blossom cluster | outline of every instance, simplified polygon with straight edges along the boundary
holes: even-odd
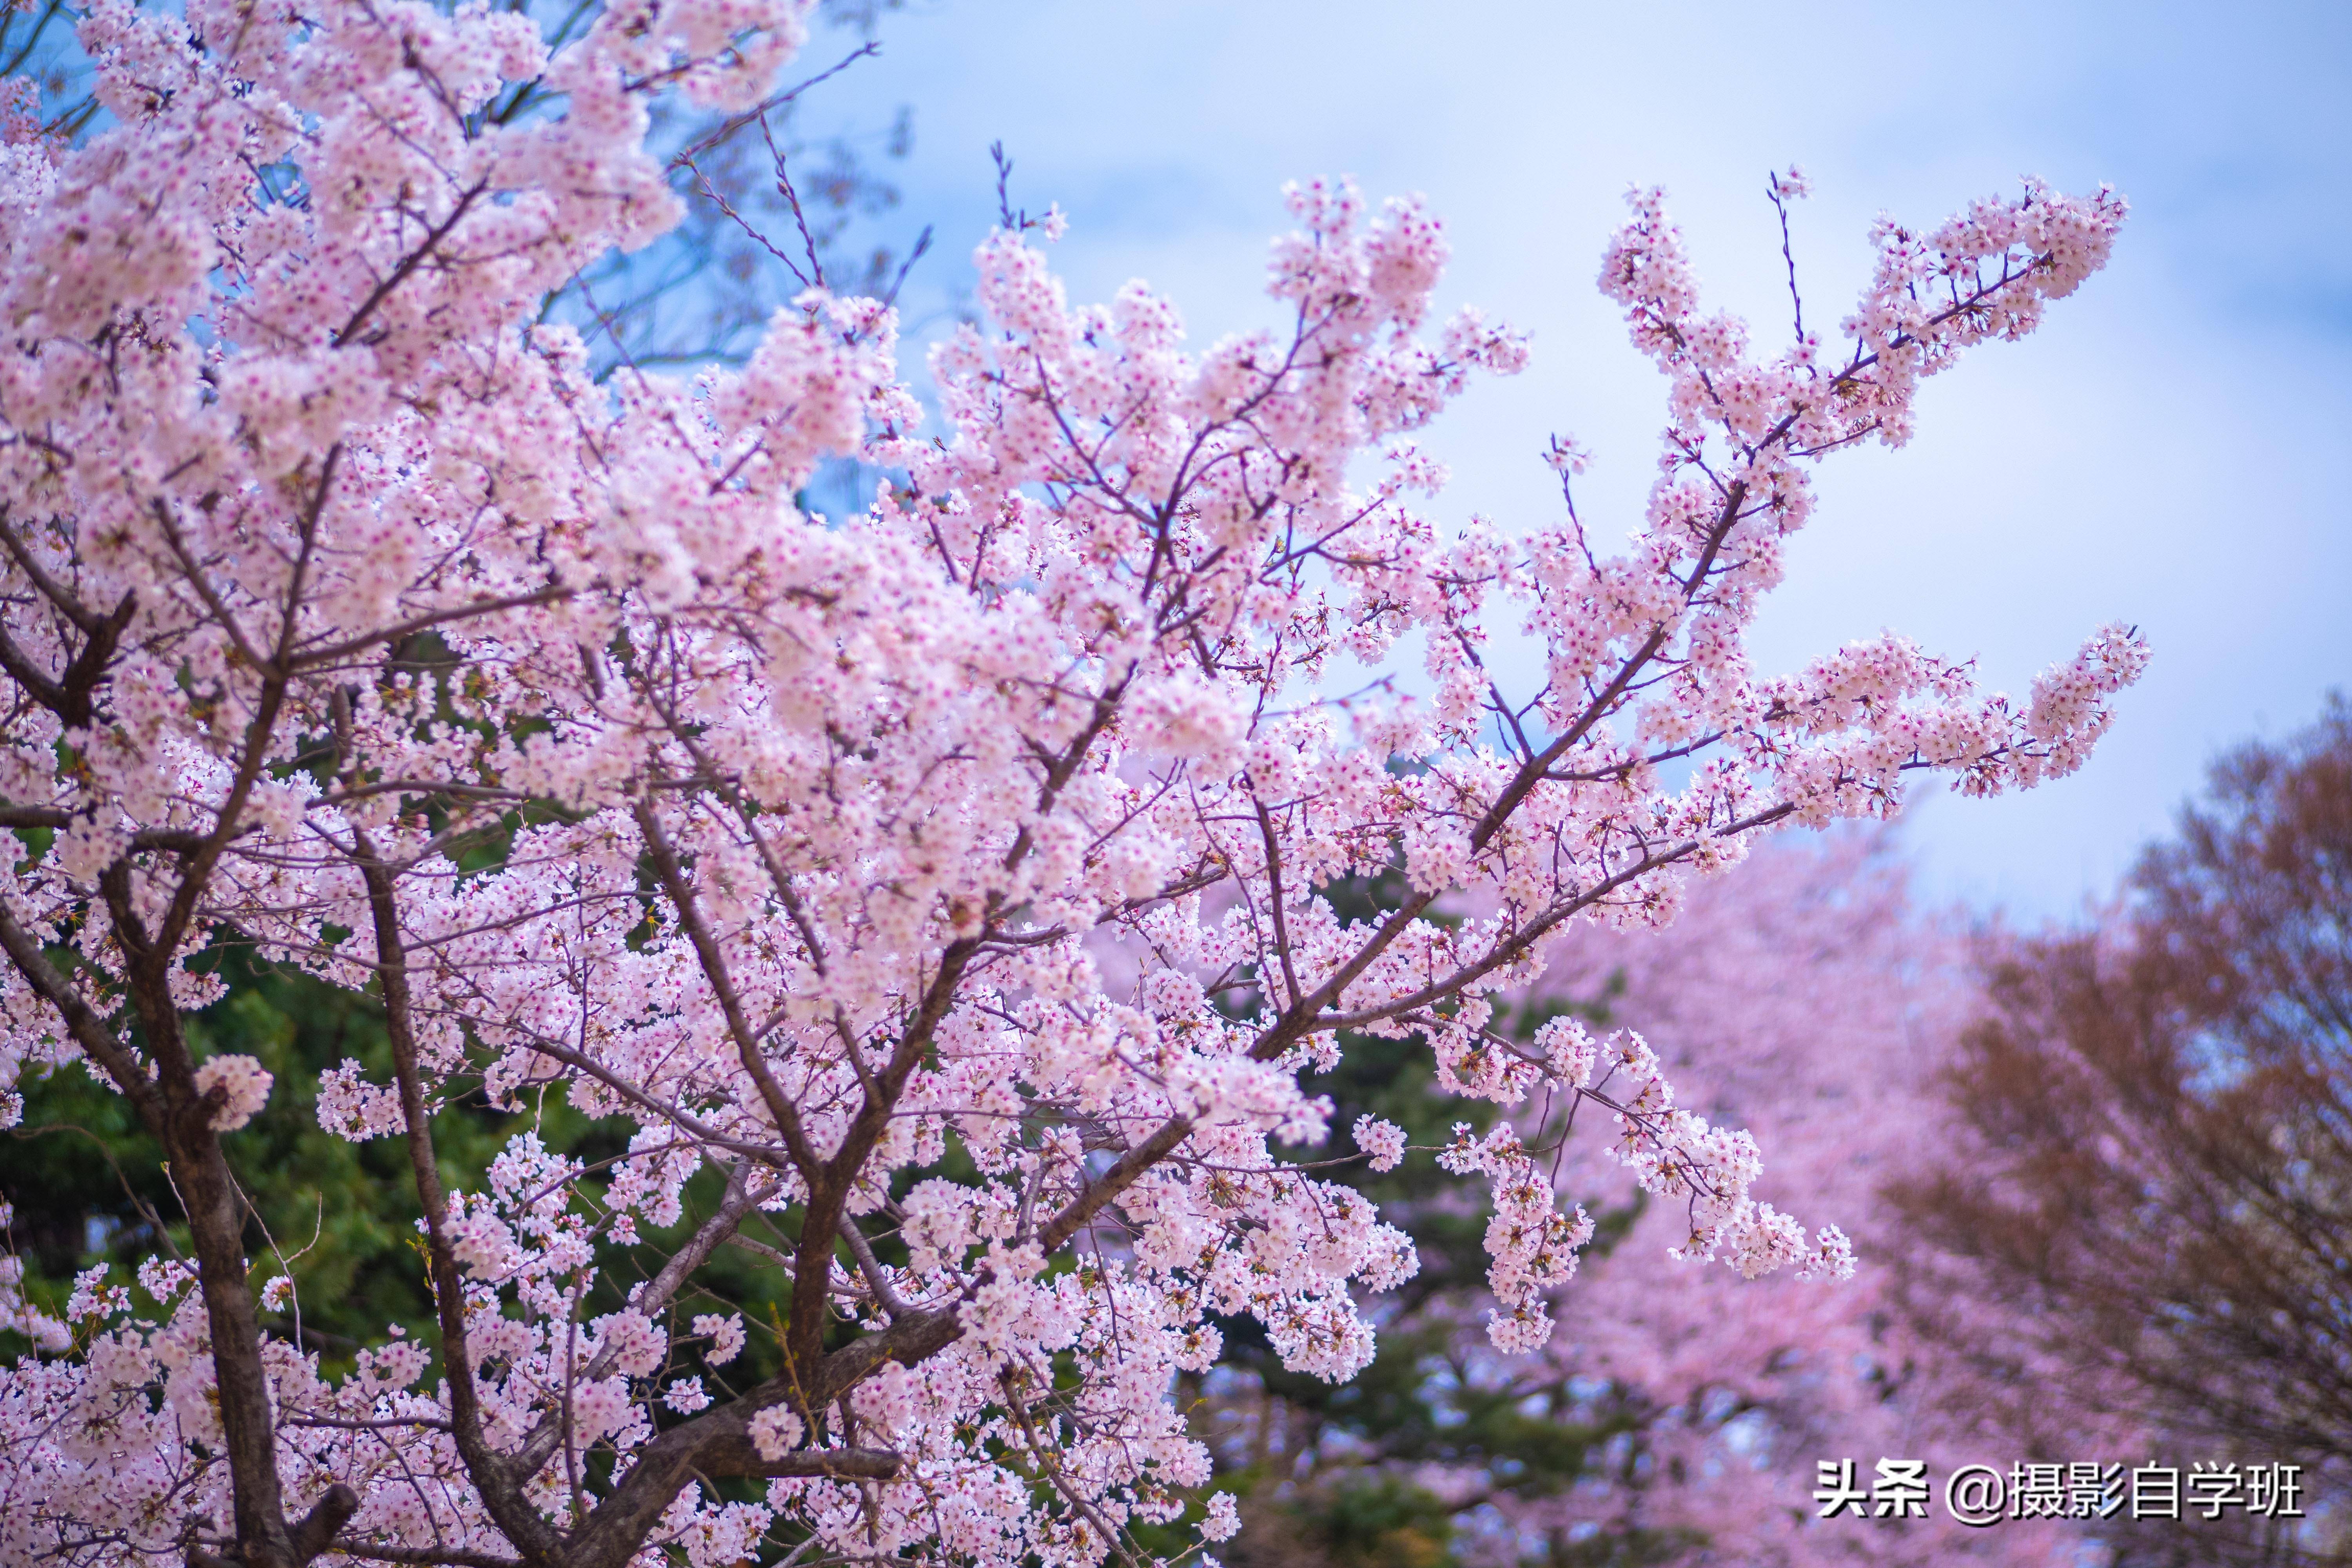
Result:
[[[266,1102],[274,1079],[253,1058],[243,1055],[228,1055],[209,1059],[195,1069],[191,1081],[198,1094],[218,1100],[219,1105],[208,1123],[216,1131],[234,1131],[247,1124]]]

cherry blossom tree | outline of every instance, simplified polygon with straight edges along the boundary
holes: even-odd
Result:
[[[1742,640],[1829,452],[1907,436],[1916,385],[1985,339],[2021,337],[2106,258],[2123,204],[2029,185],[1927,231],[1881,225],[1874,274],[1834,348],[1812,333],[1759,357],[1737,321],[1706,313],[1657,195],[1639,193],[1601,278],[1670,385],[1660,474],[1627,550],[1607,555],[1578,517],[1442,532],[1415,499],[1442,478],[1408,439],[1480,373],[1517,369],[1521,340],[1467,310],[1428,331],[1443,230],[1412,202],[1371,215],[1344,183],[1298,187],[1269,273],[1280,326],[1185,354],[1174,310],[1139,286],[1076,310],[1017,226],[976,251],[984,321],[934,352],[940,433],[900,378],[887,306],[809,289],[736,369],[592,377],[582,335],[541,308],[584,268],[670,232],[683,204],[646,132],[656,101],[751,116],[803,35],[793,0],[660,0],[604,10],[551,41],[525,12],[388,0],[198,0],[165,14],[99,0],[80,24],[102,113],[60,136],[13,82],[0,130],[2,672],[10,701],[0,796],[26,850],[0,889],[8,1070],[76,1063],[119,1091],[165,1150],[193,1255],[85,1277],[58,1314],[9,1291],[10,1325],[37,1343],[0,1382],[0,1560],[296,1568],[328,1552],[381,1563],[602,1568],[661,1558],[1099,1563],[1189,1519],[1208,1465],[1169,1391],[1219,1353],[1210,1314],[1247,1315],[1292,1369],[1345,1379],[1373,1350],[1360,1301],[1411,1276],[1412,1249],[1365,1201],[1273,1153],[1327,1131],[1299,1073],[1333,1061],[1340,1032],[1426,1039],[1450,1084],[1497,1100],[1591,1099],[1642,1188],[1688,1214],[1678,1253],[1757,1273],[1843,1274],[1847,1244],[1751,1198],[1756,1142],[1678,1109],[1653,1056],[1562,1026],[1521,1047],[1495,1027],[1495,999],[1536,979],[1549,939],[1580,921],[1646,927],[1773,826],[1891,813],[1915,771],[1990,794],[2079,766],[2145,653],[2110,627],[2013,700],[1891,634],[1779,677],[1751,670]],[[319,1115],[346,1137],[402,1139],[417,1189],[437,1335],[383,1337],[337,1374],[257,1315],[289,1306],[289,1276],[250,1267],[237,1133],[276,1087],[253,1058],[191,1047],[226,950],[374,998],[393,1071],[328,1073]],[[1532,1350],[1591,1231],[1502,1124],[1437,1156],[1493,1190],[1494,1343]],[[720,1247],[767,1247],[791,1283],[772,1323],[708,1302],[698,1280]],[[435,1121],[478,1103],[526,1118],[478,1186],[445,1176]],[[595,1176],[527,1129],[550,1100],[635,1129]],[[891,475],[866,513],[819,518],[796,500],[821,459],[844,454]],[[1412,890],[1377,920],[1340,920],[1322,887],[1393,867]],[[1429,701],[1335,694],[1402,647],[1424,658]],[[656,1236],[667,1259],[610,1310],[586,1310],[605,1263]],[[1528,689],[1507,693],[1480,650],[1515,622],[1543,644]],[[770,1374],[730,1384],[752,1332],[772,1337]],[[1229,1533],[1233,1502],[1209,1498],[1197,1533]]]

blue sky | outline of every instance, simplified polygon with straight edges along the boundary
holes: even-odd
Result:
[[[1524,527],[1559,504],[1537,453],[1556,429],[1596,450],[1587,521],[1614,537],[1638,520],[1664,385],[1632,352],[1591,280],[1629,182],[1664,184],[1711,295],[1775,332],[1787,313],[1766,169],[1801,163],[1817,194],[1797,208],[1796,250],[1811,310],[1833,321],[1866,272],[1865,228],[1878,209],[1924,224],[2029,172],[2075,190],[2113,183],[2135,205],[2115,263],[2024,344],[1990,346],[1926,392],[1913,444],[1834,461],[1821,472],[1822,506],[1756,638],[1770,670],[1889,626],[1946,653],[1979,655],[1989,684],[2015,690],[2110,617],[2140,624],[2157,658],[2095,760],[2074,779],[1992,803],[1921,792],[1906,826],[1931,891],[2032,918],[2066,912],[2105,888],[2169,817],[2217,747],[2295,729],[2352,666],[2352,5],[1446,5],[910,0],[836,107],[881,124],[900,101],[915,106],[915,153],[899,173],[907,226],[933,222],[941,241],[909,303],[950,290],[994,209],[986,146],[1001,137],[1016,161],[1014,201],[1071,216],[1056,260],[1082,300],[1143,277],[1181,306],[1196,345],[1269,318],[1258,288],[1286,179],[1348,172],[1372,195],[1421,191],[1448,223],[1456,258],[1443,292],[1535,332],[1535,368],[1473,392],[1426,441],[1454,470],[1440,510]]]

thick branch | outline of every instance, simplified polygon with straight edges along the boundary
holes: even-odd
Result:
[[[524,1568],[520,1560],[457,1549],[388,1546],[345,1539],[331,1542],[331,1551],[361,1560],[415,1565],[430,1565],[434,1568]]]
[[[302,1568],[283,1509],[283,1487],[278,1471],[271,1394],[260,1352],[260,1329],[243,1244],[245,1209],[212,1121],[226,1098],[224,1089],[201,1093],[170,984],[173,950],[148,940],[133,906],[129,865],[119,859],[100,876],[116,941],[125,957],[130,999],[157,1076],[155,1089],[163,1105],[158,1128],[194,1246],[199,1292],[205,1304],[225,1453],[230,1471],[236,1538],[247,1568]]]
[[[413,616],[359,636],[317,647],[302,649],[294,662],[303,668],[313,668],[348,659],[376,647],[397,643],[408,637],[451,622],[507,610],[557,603],[572,595],[573,590],[558,584],[534,591],[477,600],[469,603]]]
[[[534,1568],[559,1568],[562,1544],[537,1508],[525,1498],[507,1460],[490,1447],[485,1436],[472,1360],[468,1352],[463,1282],[447,1229],[447,1200],[442,1188],[420,1076],[404,951],[391,870],[378,858],[365,833],[354,831],[370,905],[377,952],[377,970],[404,1120],[406,1143],[426,1226],[433,1288],[442,1340],[444,1373],[449,1386],[454,1440],[488,1513]]]
[[[894,1479],[903,1467],[899,1455],[883,1450],[856,1449],[811,1450],[791,1453],[772,1460],[761,1458],[748,1438],[713,1445],[703,1473],[715,1477],[866,1479],[882,1480]]]
[[[822,1163],[807,1141],[797,1110],[770,1070],[760,1047],[759,1037],[744,1012],[717,941],[704,919],[677,858],[650,802],[640,802],[635,813],[648,856],[718,1001],[741,1062],[774,1121],[803,1179],[814,1188],[822,1177]]]
[[[162,1136],[164,1103],[160,1090],[129,1047],[119,1040],[104,1020],[53,966],[41,946],[19,923],[5,900],[0,901],[0,944],[31,988],[59,1013],[78,1047],[105,1072],[137,1111],[151,1132]]]
[[[135,595],[126,594],[110,615],[89,621],[81,650],[61,676],[52,679],[4,630],[0,630],[0,669],[16,680],[33,700],[52,712],[67,729],[86,729],[92,724],[96,710],[94,693],[136,608]]]

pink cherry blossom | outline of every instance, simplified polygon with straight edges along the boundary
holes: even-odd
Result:
[[[252,1057],[241,1055],[227,1055],[208,1059],[195,1068],[191,1080],[198,1096],[217,1101],[218,1107],[213,1113],[208,1123],[215,1131],[234,1131],[246,1125],[266,1102],[274,1079]]]

